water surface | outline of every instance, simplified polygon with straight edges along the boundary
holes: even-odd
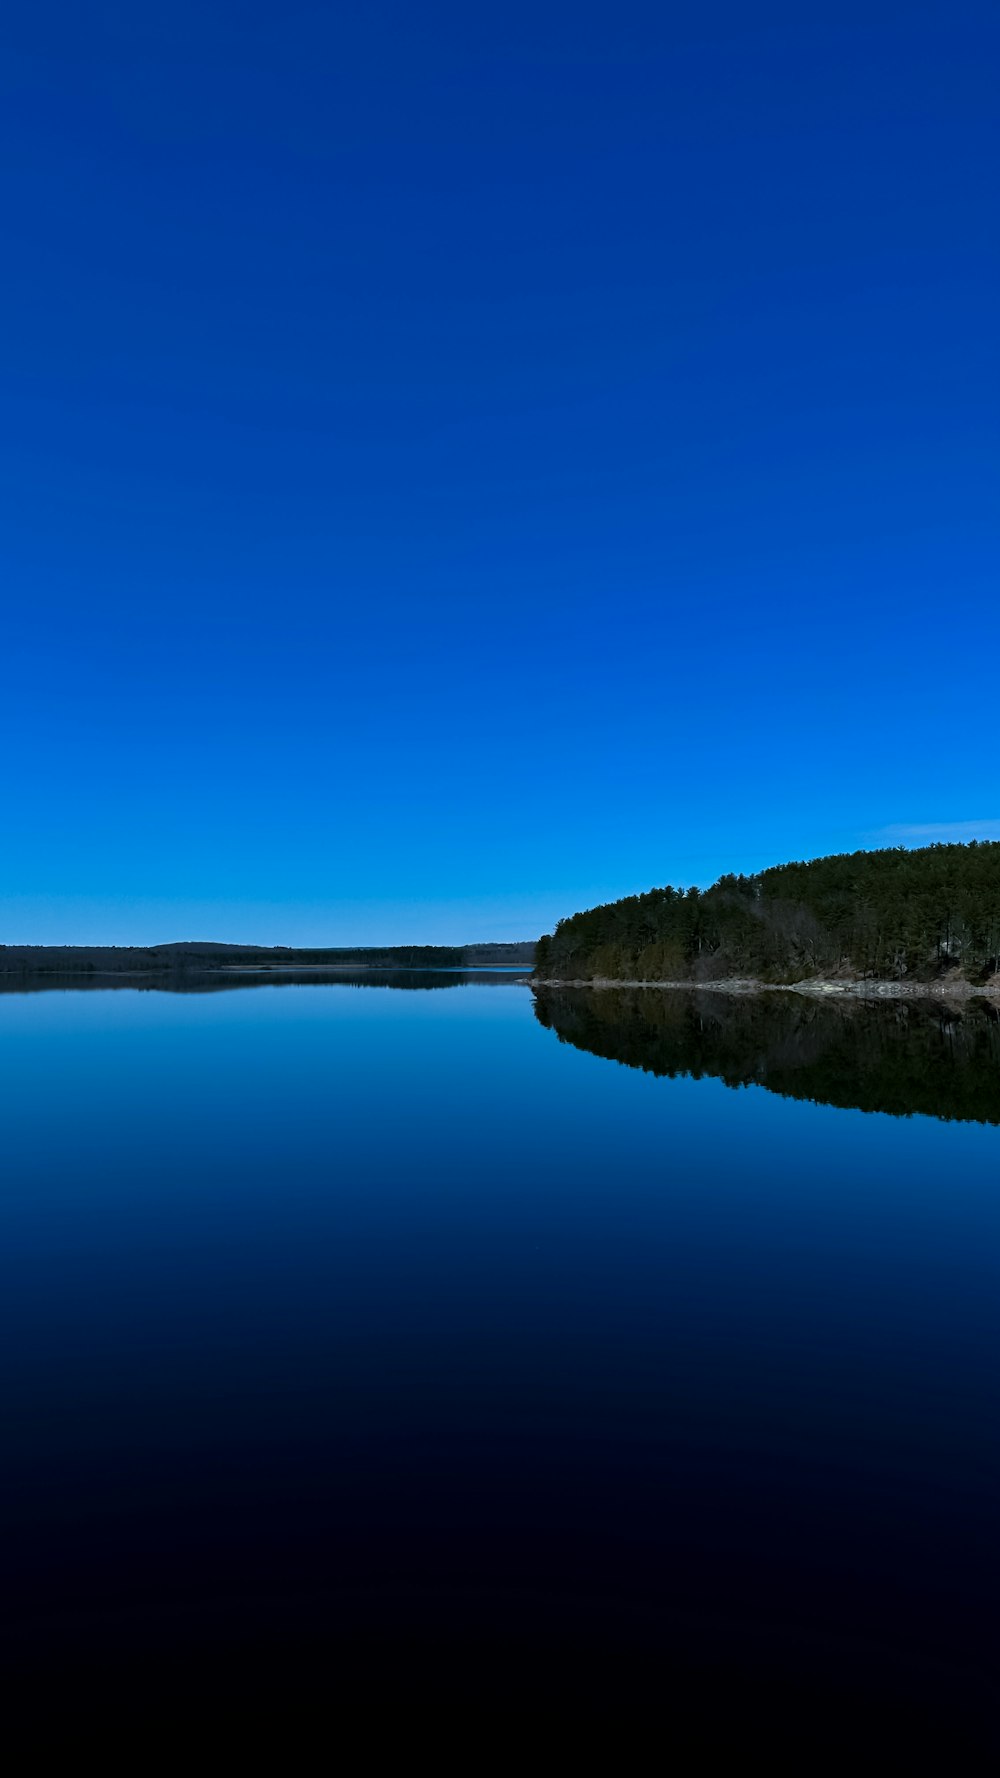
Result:
[[[0,997],[3,1158],[0,1277],[3,1326],[2,1631],[7,1673],[19,1685],[84,1682],[92,1699],[163,1683],[256,1702],[273,1690],[345,1710],[359,1697],[479,1700],[485,1713],[546,1707],[564,1720],[649,1714],[704,1726],[801,1719],[818,1744],[874,1708],[889,1746],[933,1738],[980,1755],[992,1736],[998,1588],[998,1158],[995,1027],[977,1011],[942,1059],[930,1026],[851,1008],[849,1027],[749,1007],[729,1015],[678,995],[671,1010],[577,994],[538,997],[519,980],[447,977],[412,980],[241,982],[240,992],[52,991]]]

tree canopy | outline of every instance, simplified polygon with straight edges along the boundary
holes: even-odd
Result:
[[[782,983],[822,976],[928,980],[953,971],[978,984],[1000,970],[1000,842],[974,842],[865,851],[779,865],[749,876],[724,875],[707,891],[666,886],[569,916],[538,943],[535,966],[538,977],[560,980],[707,981],[737,975]]]

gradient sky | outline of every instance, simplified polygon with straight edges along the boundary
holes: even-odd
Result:
[[[251,4],[57,5],[37,0],[0,24],[0,189],[4,227],[0,532],[0,941],[140,942],[195,937],[294,943],[518,938],[598,899],[818,853],[1000,830],[997,601],[998,15],[988,4],[685,5]]]

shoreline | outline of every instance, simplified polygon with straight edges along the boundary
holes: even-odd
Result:
[[[813,998],[868,999],[929,999],[958,1002],[974,999],[1000,999],[1000,979],[996,978],[987,985],[977,986],[967,982],[842,981],[816,978],[793,983],[772,983],[749,978],[722,978],[717,980],[685,981],[619,980],[606,978],[560,979],[531,977],[529,985],[534,988],[642,989],[737,995],[753,995],[763,993],[794,993]]]

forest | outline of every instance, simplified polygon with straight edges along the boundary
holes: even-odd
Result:
[[[821,978],[932,980],[953,975],[981,985],[1000,972],[1000,841],[965,844],[938,844],[919,849],[894,848],[845,854],[776,866],[748,876],[725,875],[708,889],[663,887],[572,915],[538,941],[534,973],[541,980],[709,981],[738,976],[779,984]]]
[[[426,970],[531,967],[535,949],[534,943],[482,943],[451,947],[428,945],[377,947],[264,947],[202,942],[185,942],[147,947],[117,946],[32,946],[0,945],[0,978],[51,976],[69,977],[150,974],[169,974],[175,977],[218,970],[253,969],[285,972],[297,968],[348,968],[394,970]]]

